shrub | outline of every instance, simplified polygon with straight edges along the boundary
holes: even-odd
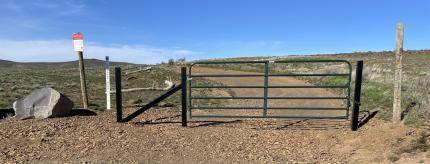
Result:
[[[174,65],[175,62],[174,59],[173,60],[172,58],[168,60],[168,64],[170,65]]]

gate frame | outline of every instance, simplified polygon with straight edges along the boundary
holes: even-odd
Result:
[[[272,61],[264,60],[266,61],[205,61],[192,63],[189,68],[188,76],[189,80],[188,99],[190,118],[194,117],[219,118],[293,118],[316,119],[348,119],[351,106],[352,68],[352,64],[347,60],[339,60],[324,59],[320,60],[294,60]],[[339,117],[311,117],[275,116],[267,116],[267,109],[276,109],[276,107],[267,107],[267,99],[346,99],[347,101],[346,107],[341,109],[337,108],[313,108],[313,110],[323,109],[334,110],[346,110],[346,115]],[[269,63],[323,63],[325,62],[346,63],[348,66],[348,74],[304,74],[269,74]],[[269,76],[348,76],[348,82],[343,86],[330,85],[324,86],[268,86],[268,80]],[[192,75],[192,66],[199,64],[204,64],[208,65],[213,64],[255,64],[264,64],[264,74],[248,74],[226,75],[206,75],[202,74],[196,75]],[[346,88],[348,93],[346,97],[270,97],[268,95],[268,88]],[[264,86],[192,86],[192,78],[195,77],[261,77],[264,76]],[[264,88],[264,97],[192,97],[192,88]],[[264,99],[263,107],[194,107],[193,108],[192,99]],[[260,109],[263,108],[263,116],[236,116],[220,115],[192,116],[192,109]],[[358,117],[360,102],[362,77],[363,61],[357,61],[357,63],[355,86],[355,91],[353,109],[351,113],[351,129],[355,131],[358,129]],[[311,108],[303,108],[293,107],[295,109],[312,110]],[[278,108],[287,109],[282,107]]]

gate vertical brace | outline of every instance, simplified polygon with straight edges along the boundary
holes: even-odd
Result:
[[[182,114],[182,127],[187,127],[187,102],[186,104],[187,98],[187,94],[186,89],[187,91],[187,85],[186,81],[187,81],[186,71],[186,67],[181,67],[181,96]]]
[[[119,67],[115,67],[115,77],[116,95],[116,110],[117,122],[122,122],[122,95],[121,78],[121,68]]]
[[[349,114],[351,107],[351,92],[352,76],[352,67],[350,63],[348,63],[349,71],[348,82],[347,86],[348,84],[347,92],[348,96],[347,94],[347,98],[346,100],[347,104],[346,117],[349,118],[349,116],[350,112]]]
[[[189,79],[187,79],[189,82],[188,87],[189,85],[188,90],[188,104],[187,104],[189,108],[189,115],[191,120],[192,118],[192,86],[191,88],[192,84],[192,79],[191,77],[192,73],[191,68],[192,70],[192,65],[189,66],[189,71],[188,75]]]
[[[358,121],[360,104],[361,94],[362,79],[363,67],[363,61],[361,60],[357,62],[355,85],[354,97],[354,101],[352,113],[351,118],[351,130],[355,131],[358,129],[359,125],[359,119]]]
[[[264,77],[264,100],[263,109],[264,107],[263,112],[263,116],[266,117],[267,115],[268,98],[268,80],[269,66],[269,62],[267,62],[269,61],[265,62]]]

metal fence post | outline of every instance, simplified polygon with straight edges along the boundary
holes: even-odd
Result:
[[[355,131],[358,129],[359,123],[359,119],[358,121],[359,115],[359,111],[361,95],[362,78],[363,68],[363,61],[361,60],[359,61],[357,61],[356,72],[355,86],[354,97],[354,101],[353,108],[351,116],[351,130]]]
[[[121,75],[121,68],[119,67],[115,67],[115,76],[116,94],[116,110],[117,122],[122,122],[122,98]]]
[[[182,127],[187,127],[187,102],[186,104],[187,99],[186,95],[187,85],[186,81],[187,81],[186,71],[186,67],[181,67],[181,96],[182,114]]]

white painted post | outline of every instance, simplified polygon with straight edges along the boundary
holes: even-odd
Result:
[[[106,56],[105,72],[106,76],[106,106],[107,110],[110,110],[111,108],[110,90],[110,80],[109,63],[109,56]]]
[[[401,105],[401,93],[402,73],[402,63],[403,47],[404,27],[403,23],[399,23],[397,26],[396,44],[395,61],[395,66],[394,85],[394,89],[393,110],[393,114],[392,121],[396,123],[400,123],[401,121],[401,112],[402,114]]]

